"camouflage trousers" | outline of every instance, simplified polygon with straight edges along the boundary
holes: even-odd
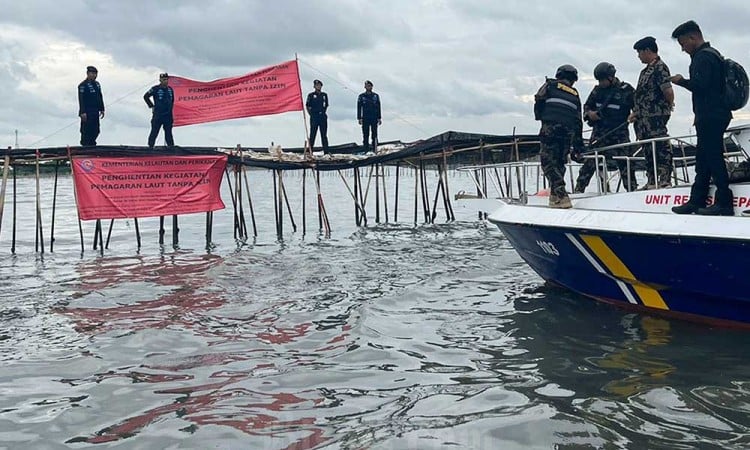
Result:
[[[635,121],[634,126],[637,139],[642,140],[668,136],[668,134],[666,126],[670,116],[659,115],[641,118]],[[671,184],[671,177],[673,169],[672,151],[667,141],[659,141],[654,144],[656,157],[656,166],[658,185],[662,186]],[[656,186],[654,171],[654,149],[651,144],[645,144],[642,149],[642,153],[646,160],[646,168],[648,179],[648,184]]]
[[[609,150],[600,155],[605,155],[608,166],[615,164],[619,171],[622,182],[626,190],[631,191],[637,189],[637,183],[634,169],[631,164],[630,172],[627,169],[627,160],[616,160],[611,157],[616,156],[630,156],[630,148],[621,148],[623,149]],[[598,148],[613,145],[630,142],[627,130],[622,133],[614,133],[610,135],[606,135],[606,130],[598,133],[596,129],[591,136],[591,141],[596,143],[594,148]],[[580,169],[575,188],[575,192],[584,192],[596,170],[596,160],[592,158],[586,160]],[[608,191],[607,176],[607,171],[602,169],[602,161],[600,160],[598,165],[600,174],[598,176],[602,192]],[[596,136],[604,136],[600,139]]]
[[[539,133],[541,146],[540,153],[540,159],[542,171],[550,184],[550,194],[560,198],[568,197],[565,186],[565,167],[566,157],[570,150],[574,135],[574,131],[570,128],[564,125],[557,123],[543,123]]]

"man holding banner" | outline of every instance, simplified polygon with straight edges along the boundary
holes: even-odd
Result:
[[[151,131],[148,138],[148,144],[149,148],[153,149],[159,130],[163,127],[165,136],[165,140],[168,147],[173,147],[174,143],[172,131],[173,121],[174,90],[168,84],[169,76],[166,72],[159,75],[160,84],[152,87],[144,95],[144,100],[148,106],[152,110]],[[151,100],[153,97],[153,104]]]

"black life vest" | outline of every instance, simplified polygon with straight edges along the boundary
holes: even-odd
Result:
[[[551,122],[560,123],[567,126],[574,127],[578,125],[581,121],[581,103],[578,91],[574,88],[556,80],[548,80],[547,85],[546,92],[540,118],[542,122]]]
[[[594,110],[598,111],[601,120],[593,123],[592,125],[597,128],[611,129],[619,126],[626,121],[631,111],[634,92],[632,86],[624,82],[619,82],[606,88],[599,88],[594,99]]]

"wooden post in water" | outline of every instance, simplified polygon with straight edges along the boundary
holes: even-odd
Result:
[[[302,172],[302,231],[303,237],[306,233],[306,180],[307,168],[304,168]]]
[[[379,168],[379,164],[374,164],[373,168],[375,173],[375,199],[376,219],[376,223],[380,224],[380,187],[379,189],[380,184],[379,177],[380,173]]]
[[[36,182],[36,198],[37,220],[37,236],[40,247],[39,249],[43,255],[44,252],[43,228],[42,225],[41,198],[40,187],[40,179],[39,156],[39,151],[37,150],[35,154]]]
[[[7,150],[8,152],[4,159],[3,171],[2,180],[2,185],[0,189],[0,229],[1,231],[5,199],[6,195],[6,190],[7,180],[10,163],[10,155],[11,147],[9,146]]]
[[[75,175],[74,164],[72,158],[72,152],[69,146],[67,148],[67,154],[71,169],[71,175],[73,179],[73,186],[74,199],[76,207],[76,212],[78,223],[79,232],[81,248],[81,256],[85,252],[83,231],[80,216],[78,209],[77,194],[75,186]],[[15,170],[14,172],[14,187],[15,185]],[[15,205],[14,207],[14,216],[15,214]],[[15,240],[15,231],[14,233],[14,242]],[[14,191],[15,193],[15,186]]]
[[[281,192],[283,196],[287,209],[288,215],[289,213],[290,221],[293,229],[293,233],[297,231],[297,228],[293,215],[288,198],[282,179],[280,174],[280,184]]]
[[[387,223],[389,222],[388,215],[387,191],[386,191],[385,168],[385,167],[382,163],[381,166],[381,177],[383,194],[383,198],[384,212],[385,222]]]
[[[278,238],[282,240],[283,234],[283,191],[282,176],[282,172],[280,169],[274,171],[277,172],[278,192],[277,204],[278,218],[278,223],[277,228]]]
[[[225,175],[227,182],[233,206],[233,213],[234,235],[234,239],[237,239],[238,235],[239,227],[240,221],[239,223],[239,218],[237,212],[237,207],[235,195],[231,182],[231,181],[227,166],[225,166]]]
[[[245,183],[247,194],[248,202],[250,210],[252,224],[254,233],[254,237],[257,237],[257,230],[253,204],[251,196],[251,192],[249,186],[247,171],[243,171],[243,175]],[[213,212],[211,218],[213,219]]]
[[[108,249],[110,240],[111,238],[112,231],[113,229],[114,219],[111,219],[108,229],[108,231],[106,241],[105,248]]]
[[[414,225],[417,225],[418,209],[418,200],[420,193],[420,183],[419,181],[421,176],[420,173],[421,169],[421,165],[417,164],[414,167],[415,190],[414,193]]]
[[[172,245],[174,249],[178,249],[179,239],[179,238],[178,215],[173,215],[172,218]]]
[[[165,232],[164,225],[164,216],[160,216],[159,221],[159,244],[162,245],[164,244],[164,236]]]
[[[17,214],[17,196],[16,169],[15,165],[12,165],[13,177],[13,210],[12,233],[12,241],[11,250],[12,254],[15,254],[16,244]],[[83,238],[81,232],[81,236],[82,254],[83,252]],[[80,228],[80,219],[79,221],[79,230]]]
[[[394,206],[394,222],[398,223],[398,210],[399,192],[399,188],[400,166],[400,160],[396,164],[396,178],[395,183]]]
[[[137,249],[140,250],[141,246],[141,237],[139,229],[139,225],[138,218],[134,218],[134,223],[136,236],[137,244]]]
[[[55,240],[54,235],[55,227],[56,205],[56,197],[58,185],[59,159],[56,159],[55,164],[55,171],[53,193],[53,199],[50,234],[50,252],[54,252],[54,242]],[[4,196],[4,185],[3,187],[3,198]],[[1,212],[0,214],[0,221],[1,219]]]

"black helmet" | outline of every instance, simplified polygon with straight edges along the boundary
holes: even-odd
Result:
[[[611,78],[615,76],[616,71],[615,67],[611,63],[605,62],[600,62],[594,69],[594,78],[597,80],[602,80]]]
[[[577,70],[573,65],[566,64],[559,67],[556,72],[555,78],[560,79],[565,79],[574,82],[578,80],[578,74]]]

